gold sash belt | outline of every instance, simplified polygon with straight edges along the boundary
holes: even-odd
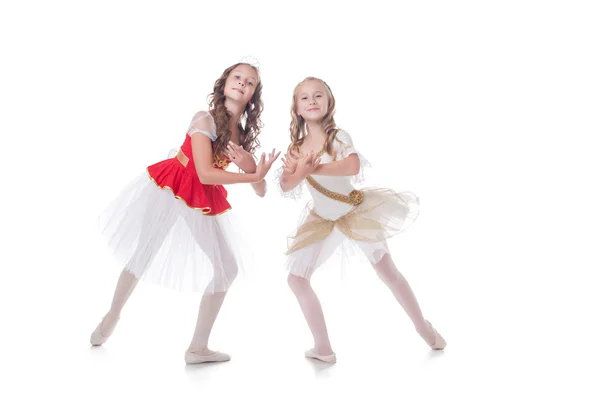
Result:
[[[353,190],[347,195],[341,194],[327,189],[318,183],[313,177],[309,175],[306,179],[309,184],[322,194],[332,199],[355,206],[361,204],[364,199],[364,193],[359,190]]]

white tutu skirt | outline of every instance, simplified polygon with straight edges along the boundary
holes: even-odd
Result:
[[[216,216],[206,216],[201,210],[188,207],[183,200],[176,198],[170,188],[160,189],[145,172],[132,181],[102,213],[99,218],[100,228],[110,248],[124,268],[140,279],[167,287],[179,291],[188,291],[210,293],[227,291],[239,272],[243,270],[242,260],[243,244],[238,224],[231,210]]]
[[[410,192],[396,192],[392,190],[383,188],[364,188],[364,201],[353,208],[341,217],[335,220],[329,220],[319,216],[312,203],[308,204],[303,213],[298,227],[288,238],[287,258],[285,267],[292,274],[309,279],[315,271],[336,253],[344,260],[356,255],[356,251],[374,265],[378,263],[385,254],[389,253],[387,239],[407,229],[417,218],[419,211],[419,201],[417,196]]]

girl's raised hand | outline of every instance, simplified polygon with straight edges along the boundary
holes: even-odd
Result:
[[[245,172],[248,173],[254,172],[256,169],[256,163],[252,155],[245,150],[240,146],[230,141],[227,147],[228,155],[232,162]]]
[[[272,166],[274,162],[279,156],[281,152],[276,153],[274,148],[270,154],[268,160],[265,153],[262,153],[261,157],[257,165],[256,170],[257,178],[257,182],[262,181]]]
[[[303,157],[298,161],[297,169],[296,170],[301,176],[305,177],[311,174],[314,170],[319,164],[322,158],[316,156],[313,151]]]

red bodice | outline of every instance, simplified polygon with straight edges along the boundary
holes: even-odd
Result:
[[[173,158],[167,159],[147,167],[147,171],[151,179],[162,189],[167,188],[171,190],[176,198],[182,200],[188,207],[200,210],[206,215],[218,215],[228,211],[231,207],[227,200],[227,190],[221,185],[204,185],[199,179],[195,167],[192,154],[191,136],[186,134],[186,138],[180,149],[180,155]],[[213,160],[213,167],[225,170],[231,161],[225,156],[218,157],[216,154]]]

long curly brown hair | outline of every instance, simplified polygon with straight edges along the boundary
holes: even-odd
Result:
[[[248,152],[254,155],[256,149],[260,144],[258,136],[263,125],[260,117],[264,107],[261,96],[262,92],[262,84],[259,71],[255,66],[244,63],[237,63],[225,69],[221,77],[217,79],[214,85],[213,92],[208,96],[209,106],[209,111],[213,117],[216,127],[217,138],[213,143],[213,154],[220,154],[225,152],[231,137],[232,133],[229,127],[230,115],[225,106],[225,100],[224,89],[226,81],[230,73],[240,65],[247,65],[254,69],[259,78],[253,95],[243,113],[241,120],[245,123],[239,122],[238,126],[241,133],[240,138],[240,145]]]
[[[304,83],[311,80],[319,81],[325,86],[328,99],[328,109],[321,123],[327,136],[325,147],[326,151],[329,155],[333,155],[333,143],[339,130],[334,119],[335,109],[335,99],[329,85],[321,79],[314,77],[307,77],[296,85],[293,94],[291,113],[292,120],[290,124],[290,133],[291,143],[288,149],[289,153],[298,155],[300,152],[299,150],[305,140],[307,133],[306,123],[303,117],[297,114],[296,106],[297,94],[298,88]]]

